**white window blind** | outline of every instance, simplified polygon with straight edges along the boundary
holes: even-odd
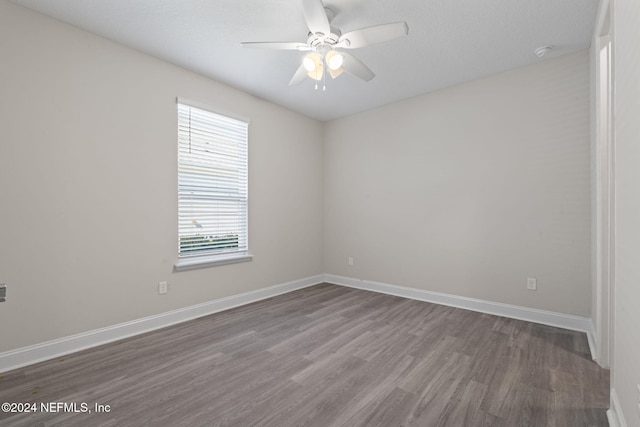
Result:
[[[247,254],[248,249],[248,122],[224,116],[178,102],[178,176],[179,258],[207,255]]]

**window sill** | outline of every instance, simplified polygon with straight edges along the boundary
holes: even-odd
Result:
[[[206,268],[224,265],[246,262],[251,261],[254,255],[249,254],[233,254],[231,255],[219,255],[195,257],[179,259],[177,263],[174,266],[174,271],[178,272],[183,271]]]

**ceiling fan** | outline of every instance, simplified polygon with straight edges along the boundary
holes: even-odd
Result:
[[[288,50],[309,51],[302,63],[291,79],[288,85],[296,85],[302,82],[307,76],[315,80],[319,82],[325,75],[325,65],[330,77],[335,78],[345,71],[364,81],[370,81],[375,75],[366,65],[352,55],[342,50],[347,49],[354,49],[391,40],[408,34],[408,26],[406,22],[397,22],[373,26],[348,32],[344,34],[337,28],[330,25],[335,14],[331,9],[325,8],[321,0],[302,0],[304,18],[309,29],[307,42],[242,42],[243,47],[262,48],[280,50]]]

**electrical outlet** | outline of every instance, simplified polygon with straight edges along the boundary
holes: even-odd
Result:
[[[354,261],[353,257],[348,257],[348,264],[349,266],[353,266],[354,265]]]
[[[166,294],[168,291],[168,283],[165,281],[161,281],[163,282],[159,282],[158,287],[158,293],[161,294]]]
[[[0,284],[0,303],[6,301],[6,285],[4,284]]]
[[[536,291],[537,289],[537,279],[533,278],[527,278],[527,289],[529,290]]]

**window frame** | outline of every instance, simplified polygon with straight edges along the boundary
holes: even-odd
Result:
[[[178,219],[178,228],[177,232],[178,242],[177,246],[178,252],[178,259],[174,266],[175,271],[190,270],[251,261],[253,256],[249,251],[249,218],[248,171],[249,155],[248,150],[250,121],[245,117],[228,113],[204,104],[178,97],[176,101],[176,105],[177,155],[176,161],[177,171]],[[180,197],[181,189],[180,179],[181,169],[180,139],[181,135],[180,124],[180,110],[181,106],[197,109],[211,114],[213,119],[230,119],[246,123],[247,128],[245,160],[246,170],[245,182],[246,200],[244,216],[246,220],[244,227],[245,232],[244,239],[246,245],[243,250],[229,252],[224,250],[217,252],[206,252],[185,254],[181,247],[181,239],[189,236],[182,233],[180,229],[181,205]]]

